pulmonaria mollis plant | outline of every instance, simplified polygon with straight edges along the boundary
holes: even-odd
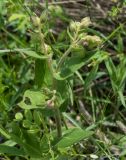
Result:
[[[95,60],[99,64],[99,59],[104,55],[99,53],[99,46],[102,42],[99,36],[93,35],[88,35],[87,29],[91,24],[90,18],[87,17],[82,19],[80,22],[72,21],[68,27],[67,32],[69,39],[69,46],[61,56],[57,56],[54,49],[48,40],[47,35],[49,31],[45,30],[46,21],[42,14],[40,17],[34,16],[31,19],[33,26],[34,33],[31,33],[32,49],[23,51],[27,55],[31,57],[34,61],[35,69],[34,68],[35,74],[35,82],[33,88],[25,91],[22,101],[18,105],[21,109],[21,111],[16,113],[15,118],[10,125],[12,129],[8,132],[6,138],[13,142],[13,146],[4,146],[12,149],[10,150],[15,150],[13,154],[24,157],[24,158],[33,160],[34,159],[58,159],[62,155],[67,155],[67,151],[69,150],[69,154],[73,154],[74,152],[70,147],[81,140],[85,139],[92,135],[93,131],[89,131],[76,127],[69,128],[66,123],[62,113],[66,111],[68,106],[72,105],[74,100],[73,91],[73,83],[75,74],[82,66],[91,64]],[[9,151],[6,153],[11,154]],[[61,49],[60,53],[63,51]]]

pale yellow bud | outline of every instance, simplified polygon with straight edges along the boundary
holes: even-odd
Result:
[[[82,19],[81,22],[81,27],[89,27],[91,25],[91,21],[89,17],[86,17]]]
[[[76,31],[81,25],[81,23],[80,22],[72,21],[71,20],[70,27],[71,32],[72,31]]]
[[[63,11],[61,7],[57,5],[56,7],[55,5],[55,13],[58,14],[58,15],[63,13]]]
[[[53,6],[55,5],[50,5],[48,8],[50,12],[57,14],[58,14],[58,15],[63,13],[63,11],[61,7],[57,5]]]
[[[41,22],[39,17],[35,16],[33,16],[32,19],[33,24],[35,27],[39,26]]]
[[[88,35],[83,39],[94,42],[95,43],[100,44],[101,42],[101,41],[100,37],[99,37],[95,35],[93,36]]]
[[[49,11],[52,12],[55,10],[55,6],[53,5],[49,5],[48,8]]]
[[[92,47],[90,48],[97,46],[101,44],[102,42],[101,38],[95,35],[95,36],[88,35],[86,36],[82,39],[83,44],[87,43],[89,47]]]

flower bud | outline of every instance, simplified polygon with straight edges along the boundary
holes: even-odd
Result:
[[[32,17],[33,24],[35,27],[39,26],[41,22],[39,17],[35,16]]]
[[[57,5],[53,6],[55,5],[50,5],[48,8],[49,11],[58,15],[63,13],[63,11],[61,7]]]
[[[95,35],[95,36],[88,35],[84,37],[82,41],[83,41],[83,44],[86,44],[84,43],[88,44],[88,47],[92,48],[97,46],[101,44],[102,42],[103,41],[99,38],[101,37],[99,37]]]
[[[70,30],[74,32],[75,31],[80,27],[81,23],[79,22],[71,21],[70,26]]]
[[[55,12],[58,16],[59,15],[63,13],[63,11],[61,7],[57,5],[56,7],[55,5]]]
[[[82,19],[81,22],[81,27],[86,27],[84,28],[89,27],[90,24],[91,26],[91,21],[89,17],[86,17]]]
[[[23,118],[23,117],[22,113],[19,112],[15,114],[15,118],[17,121],[21,121]]]

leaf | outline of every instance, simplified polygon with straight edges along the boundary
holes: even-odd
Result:
[[[109,57],[105,62],[107,69],[109,73],[109,74],[113,80],[116,80],[116,68],[111,58]]]
[[[0,133],[5,137],[8,139],[9,139],[12,137],[8,134],[10,133],[8,133],[4,130],[2,126],[0,126]]]
[[[99,50],[98,52],[93,52],[92,50],[92,53],[86,54],[84,58],[78,57],[71,57],[68,59],[67,59],[59,72],[54,74],[55,78],[58,80],[64,80],[70,77],[71,76],[78,70],[83,66],[90,62],[91,60],[98,57],[100,53],[99,54]]]
[[[34,58],[41,59],[47,59],[49,57],[47,56],[37,54],[35,51],[26,50],[23,50],[22,52],[27,55]]]
[[[8,49],[4,49],[0,50],[0,56],[2,56],[6,54],[6,53],[19,52],[28,51],[30,49],[28,48],[24,49],[12,49],[14,50]]]
[[[90,131],[86,131],[79,128],[73,128],[68,130],[67,130],[66,134],[64,134],[62,138],[60,140],[56,145],[57,148],[62,149],[68,147],[69,147],[74,144],[79,142],[81,140],[85,139],[89,137],[94,133]]]
[[[123,53],[124,49],[123,39],[122,38],[120,34],[118,36],[117,43],[118,41],[117,46],[117,48],[119,53]]]
[[[48,87],[53,85],[53,77],[51,72],[49,68],[47,62],[45,65],[45,70],[44,81],[44,85]]]
[[[37,126],[41,125],[42,121],[41,123],[41,113],[40,112],[35,110],[33,114],[35,124],[39,125]]]
[[[121,102],[124,107],[126,107],[125,99],[123,93],[120,91],[118,91],[118,94]]]
[[[5,7],[6,2],[3,0],[1,0],[0,3],[0,16],[2,16],[6,10]]]
[[[46,66],[46,62],[43,60],[38,59],[36,60],[35,61],[35,84],[39,87],[37,88],[41,88],[43,84],[45,75]]]
[[[64,80],[71,76],[72,75],[86,63],[84,60],[84,59],[76,57],[72,57],[66,61],[61,70],[61,71],[55,74],[55,78],[59,80]]]
[[[23,120],[23,124],[22,124],[24,128],[30,128],[32,126],[32,122],[28,120]]]
[[[44,134],[40,142],[40,147],[42,152],[47,152],[49,149],[49,140],[48,135]]]
[[[16,13],[12,14],[9,18],[9,22],[19,19],[20,20],[21,19],[23,19],[27,16],[24,14],[19,13],[21,14],[17,13],[19,14],[17,14]]]
[[[40,108],[44,106],[45,106],[46,102],[46,100],[47,96],[42,93],[41,91],[31,90],[27,90],[24,95],[23,98],[23,99],[19,104],[20,107],[24,109],[29,109]]]
[[[34,154],[32,155],[34,155],[35,152],[36,156],[38,155],[39,157],[41,154],[40,148],[39,137],[38,138],[37,134],[28,133],[27,131],[23,130],[22,129],[23,138],[26,140],[24,141],[25,143],[24,142],[25,146],[27,149],[29,151],[30,155]],[[32,151],[32,153],[30,153],[30,152]]]
[[[117,76],[117,70],[111,58],[108,58],[105,62],[106,67],[108,71],[110,78],[112,87],[114,92],[116,92],[118,88],[117,84],[116,86]]]
[[[31,110],[25,110],[25,116],[26,120],[29,120],[31,122],[33,118]]]
[[[75,122],[77,121],[73,119],[70,115],[70,114],[63,112],[65,113],[62,113],[64,117],[70,121],[75,127],[81,128],[81,126],[77,123],[79,122]]]
[[[67,81],[66,80],[62,81],[56,80],[57,86],[56,85],[56,90],[58,94],[58,103],[60,108],[62,104],[63,105],[65,103],[65,109],[67,106],[65,102],[68,101],[68,100],[70,97],[69,90],[69,86]]]
[[[16,142],[17,144],[21,146],[21,148],[23,148],[28,157],[29,156],[35,158],[39,158],[41,157],[41,153],[39,148],[40,148],[38,141],[37,142],[35,137],[37,136],[33,136],[29,137],[30,136],[26,134],[28,133],[23,133],[26,131],[23,131],[22,134],[22,136],[20,137],[13,134],[11,134],[12,140]],[[38,144],[36,148],[36,143]]]
[[[90,71],[88,76],[86,77],[84,85],[84,90],[87,90],[90,85],[93,79],[94,81],[95,78],[97,73],[98,67],[98,65],[94,65],[96,66],[93,66],[92,70]]]
[[[15,156],[25,156],[25,152],[21,149],[17,149],[16,147],[9,146],[0,144],[0,153],[3,154],[9,154]]]
[[[2,145],[11,146],[9,147],[14,146],[17,144],[17,143],[11,140],[8,140],[3,143],[2,144]]]

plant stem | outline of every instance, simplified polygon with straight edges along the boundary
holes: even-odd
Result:
[[[77,28],[77,29],[74,36],[72,44],[70,46],[63,55],[59,61],[58,65],[57,66],[57,71],[58,71],[64,62],[65,59],[69,54],[70,53],[73,46],[76,45],[77,41],[78,33],[80,28]]]
[[[55,108],[55,117],[57,129],[57,136],[59,139],[62,135],[62,130],[61,121],[61,117],[60,113],[59,108]]]
[[[57,136],[59,139],[62,135],[62,131],[61,127],[62,129],[61,122],[61,117],[60,112],[58,107],[56,106],[54,110],[55,110],[55,116],[56,124],[57,132]],[[42,32],[41,31],[41,26],[39,26],[39,31],[41,42],[41,50],[44,50],[44,54],[47,55],[48,54],[45,46],[44,40],[44,36]],[[53,87],[55,90],[55,86],[56,82],[53,75],[54,75],[53,72],[52,63],[52,59],[50,56],[47,60],[47,62],[48,66],[53,78]]]
[[[60,60],[57,67],[57,72],[62,65],[65,59],[69,54],[71,50],[72,46],[72,44],[68,49],[63,55]]]

